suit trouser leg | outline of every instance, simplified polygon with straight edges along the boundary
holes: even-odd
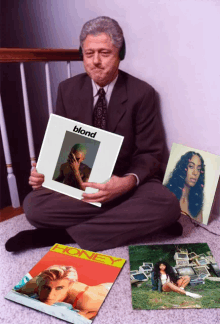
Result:
[[[71,226],[74,226],[78,224],[86,221],[100,213],[104,212],[105,208],[100,208],[90,204],[83,202],[79,200],[46,188],[41,188],[41,189],[30,192],[26,197],[23,203],[23,208],[26,215],[28,221],[34,226],[38,228],[63,228],[65,229]]]
[[[95,251],[107,249],[127,244],[132,240],[150,234],[168,226],[177,221],[180,216],[180,208],[178,199],[166,188],[157,181],[150,181],[138,187],[133,191],[122,197],[106,204],[100,208],[52,191],[45,189],[38,190],[33,192],[27,196],[24,202],[24,208],[27,218],[31,224],[37,227],[42,227],[65,228],[70,236],[83,248]]]

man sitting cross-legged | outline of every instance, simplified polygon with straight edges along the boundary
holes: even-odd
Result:
[[[161,160],[165,142],[154,90],[149,84],[119,70],[120,61],[124,59],[125,53],[125,43],[122,30],[116,21],[107,17],[99,17],[88,22],[83,26],[80,37],[81,50],[86,73],[78,75],[64,81],[59,85],[56,109],[56,114],[124,136],[124,140],[111,179],[105,184],[84,182],[83,187],[97,188],[99,192],[90,194],[83,192],[83,201],[78,200],[51,190],[43,188],[44,175],[38,173],[36,169],[32,170],[29,183],[34,190],[25,198],[23,205],[27,220],[38,229],[21,232],[7,241],[6,246],[7,251],[17,251],[33,247],[50,246],[56,243],[70,243],[77,242],[82,248],[95,251],[112,248],[128,244],[132,240],[154,235],[154,233],[164,229],[176,235],[182,235],[182,227],[177,221],[180,216],[180,208],[178,198],[162,185],[159,177]],[[102,202],[102,208],[97,207],[85,202]]]

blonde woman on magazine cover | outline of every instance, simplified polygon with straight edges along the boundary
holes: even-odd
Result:
[[[54,265],[41,272],[40,274],[29,281],[21,288],[16,291],[34,298],[35,298],[48,305],[52,305],[64,302],[72,305],[73,309],[79,310],[79,314],[90,319],[95,317],[113,283],[105,283],[94,286],[89,286],[78,281],[78,275],[76,269],[71,266]]]

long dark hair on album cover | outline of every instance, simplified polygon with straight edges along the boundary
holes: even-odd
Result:
[[[187,176],[189,160],[195,155],[199,157],[201,161],[201,168],[200,175],[194,187],[190,188],[188,199],[189,205],[189,211],[192,217],[196,218],[201,210],[203,206],[204,191],[205,177],[205,166],[204,161],[201,155],[192,151],[190,151],[182,155],[180,159],[177,163],[168,181],[165,185],[170,191],[174,193],[179,200],[181,199],[183,192],[186,176]]]
[[[161,264],[165,265],[166,267],[165,271],[168,276],[170,277],[170,281],[174,283],[178,282],[177,281],[177,276],[176,276],[174,271],[172,267],[165,261],[161,261],[157,262],[154,266],[154,271],[153,269],[154,275],[154,280],[157,281],[160,277],[160,268],[159,268]]]

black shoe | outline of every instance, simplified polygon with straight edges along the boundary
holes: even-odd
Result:
[[[171,236],[178,237],[176,236],[181,236],[183,232],[183,228],[182,225],[178,222],[175,223],[164,229],[165,233],[169,234]]]
[[[75,243],[75,242],[69,235],[66,231],[65,229],[36,229],[32,230],[28,230],[20,232],[16,235],[8,240],[5,245],[6,250],[9,252],[17,252],[29,249],[35,248],[39,248],[43,247],[52,246],[56,243],[64,244],[69,243]]]

